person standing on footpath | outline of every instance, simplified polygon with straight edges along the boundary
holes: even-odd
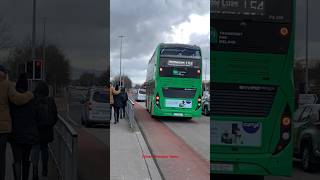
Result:
[[[27,103],[33,98],[33,94],[31,92],[19,93],[16,91],[12,84],[8,79],[8,71],[3,67],[5,66],[0,65],[0,180],[4,180],[5,178],[6,166],[6,147],[8,138],[8,134],[11,133],[12,128],[11,119],[9,108],[9,102],[10,102],[17,105],[22,105]]]
[[[128,95],[124,86],[122,89],[121,87],[121,92],[120,94],[122,102],[122,106],[120,112],[120,117],[121,119],[126,117],[125,116],[126,111],[125,111],[128,99]]]
[[[30,160],[29,162],[30,157],[30,153],[33,145],[38,143],[39,137],[37,122],[36,112],[34,106],[34,100],[32,100],[25,105],[19,106],[10,103],[10,111],[12,122],[12,131],[9,137],[9,141],[11,145],[13,154],[14,162],[12,166],[15,180],[28,180],[29,178]],[[26,73],[20,75],[17,81],[16,86],[16,91],[22,93],[27,92],[28,88],[28,81]]]
[[[110,84],[110,118],[112,115],[112,109],[113,107],[115,113],[114,102],[114,96],[119,94],[120,92],[119,90],[115,90],[115,89],[111,83]],[[115,123],[116,125],[116,121],[115,119]]]
[[[31,159],[33,167],[33,180],[39,180],[38,169],[39,157],[41,152],[42,168],[42,176],[47,178],[48,172],[48,163],[49,157],[48,144],[54,141],[54,131],[53,129],[58,119],[57,111],[57,107],[54,98],[49,96],[49,86],[44,82],[42,81],[38,83],[35,89],[34,94],[35,95],[34,102],[37,114],[38,127],[39,135],[39,142],[37,145],[33,146],[31,154]]]
[[[118,123],[119,121],[120,112],[120,108],[123,106],[123,102],[121,97],[120,94],[121,91],[120,90],[118,85],[116,85],[115,90],[115,91],[120,92],[117,95],[113,95],[114,103],[113,105],[114,109],[114,117],[115,121],[114,124]]]

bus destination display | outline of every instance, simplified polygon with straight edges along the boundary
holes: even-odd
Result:
[[[212,0],[211,3],[211,11],[215,14],[220,14],[239,15],[259,15],[264,16],[265,14],[265,0]]]

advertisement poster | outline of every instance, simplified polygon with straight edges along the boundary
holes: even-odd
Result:
[[[246,122],[224,121],[215,121],[212,123],[211,130],[211,139],[213,144],[218,145],[242,146],[253,147],[257,147],[261,146],[261,140],[262,124],[258,122]]]
[[[191,98],[190,100],[172,99],[166,99],[165,105],[166,107],[181,108],[192,108],[192,102]]]

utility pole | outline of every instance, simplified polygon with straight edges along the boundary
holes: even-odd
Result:
[[[309,93],[309,56],[308,54],[309,50],[308,52],[309,44],[309,16],[308,18],[309,12],[309,0],[306,0],[306,43],[305,41],[306,45],[306,47],[305,51],[306,49],[305,55],[306,53],[306,59],[305,76],[305,92],[306,94]]]
[[[35,69],[35,61],[34,61],[36,57],[36,26],[36,10],[37,4],[36,0],[33,0],[32,21],[32,35],[31,54],[32,70],[32,80],[29,81],[28,84],[30,90],[32,90],[35,85],[33,81],[33,80],[35,76],[34,67]],[[26,67],[28,63],[26,61]]]
[[[47,20],[45,16],[43,19],[43,54],[42,69],[42,78],[45,82],[46,78],[45,76],[46,70],[46,20]]]
[[[208,58],[203,58],[204,62],[203,60],[204,63],[203,63],[205,67],[204,68],[204,76],[205,86],[205,90],[207,90],[207,84],[206,86],[207,80],[207,65],[208,63],[207,62]]]
[[[35,55],[35,50],[36,34],[36,0],[33,0],[33,12],[32,27],[32,57],[31,55],[32,61],[35,60],[36,54]]]
[[[121,42],[120,43],[120,72],[119,81],[120,81],[119,84],[120,82],[119,86],[122,87],[122,46],[123,38],[126,36],[123,35],[119,35],[121,36],[117,36],[119,37]]]

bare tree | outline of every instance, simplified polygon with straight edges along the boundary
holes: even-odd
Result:
[[[11,43],[12,43],[11,41],[11,37],[9,28],[8,24],[7,24],[2,16],[0,16],[0,49],[2,49],[10,47]]]

